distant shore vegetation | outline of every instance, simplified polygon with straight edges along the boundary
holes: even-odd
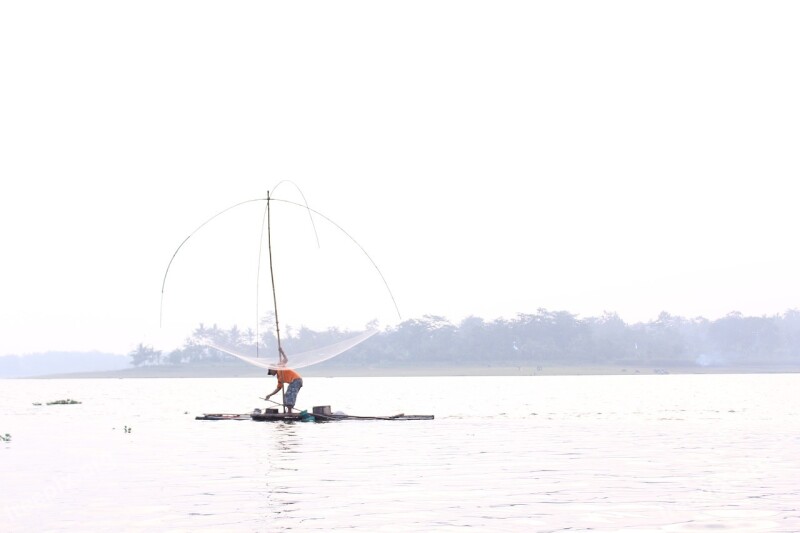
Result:
[[[540,309],[533,313],[521,313],[511,319],[486,320],[472,316],[454,324],[442,316],[427,315],[384,330],[360,345],[323,364],[331,368],[370,366],[402,367],[473,366],[521,366],[535,368],[547,365],[569,366],[578,365],[667,368],[674,367],[753,367],[800,368],[800,311],[794,309],[771,316],[747,316],[734,312],[716,320],[680,317],[664,312],[650,322],[626,323],[615,313],[606,313],[598,317],[581,318],[569,312]],[[134,367],[229,363],[233,358],[203,344],[208,339],[214,343],[244,350],[253,349],[256,335],[252,330],[236,327],[225,329],[200,324],[180,348],[167,353],[141,343],[128,354]],[[282,336],[282,344],[288,353],[297,353],[325,346],[350,337],[355,332],[337,329],[322,331],[287,327]],[[264,358],[273,356],[277,344],[274,331],[259,334]],[[269,330],[270,320],[265,320],[265,330]]]

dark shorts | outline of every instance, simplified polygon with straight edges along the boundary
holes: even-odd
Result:
[[[284,398],[284,402],[286,406],[293,407],[296,402],[296,398],[299,391],[303,384],[302,379],[296,379],[289,384]]]

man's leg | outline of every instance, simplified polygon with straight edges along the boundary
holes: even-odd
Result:
[[[289,385],[285,399],[285,403],[288,411],[288,413],[292,413],[296,402],[296,398],[300,388],[302,387],[302,380],[299,379],[294,381]]]

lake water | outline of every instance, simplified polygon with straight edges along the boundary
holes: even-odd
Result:
[[[196,421],[194,417],[205,412],[247,412],[267,405],[257,398],[274,388],[274,379],[164,379],[0,380],[0,435],[11,433],[11,442],[0,442],[0,532],[82,531],[459,531],[637,531],[749,531],[800,532],[800,374],[530,377],[306,378],[297,406],[327,405],[353,415],[435,414],[432,421],[346,421],[326,423],[266,423],[247,421]],[[80,400],[80,405],[44,405],[65,398]]]

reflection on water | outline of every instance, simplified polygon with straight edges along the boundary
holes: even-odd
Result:
[[[267,381],[259,379],[0,380],[0,433],[11,433],[11,442],[0,442],[0,531],[148,531],[152,530],[277,531],[291,530],[444,531],[465,528],[498,531],[800,531],[800,410],[797,394],[800,375],[698,376],[655,376],[422,378],[310,378],[298,400],[299,406],[326,405],[355,415],[436,414],[434,421],[353,421],[285,424],[244,421],[195,421],[193,416],[205,412],[247,412],[257,405]],[[81,405],[33,406],[62,398],[80,399]]]

